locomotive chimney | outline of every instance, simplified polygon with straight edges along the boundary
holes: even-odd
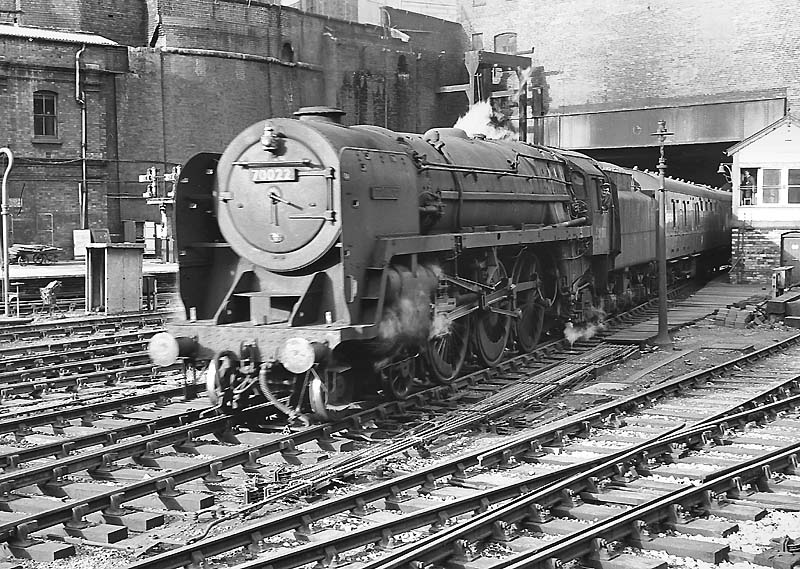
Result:
[[[320,106],[312,106],[308,107],[303,107],[292,114],[302,121],[315,121],[341,124],[342,118],[347,112],[332,107]]]

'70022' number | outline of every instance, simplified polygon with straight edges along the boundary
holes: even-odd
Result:
[[[270,168],[260,169],[253,171],[252,176],[253,182],[270,182],[293,181],[297,181],[297,169],[289,167],[278,167],[276,168]]]

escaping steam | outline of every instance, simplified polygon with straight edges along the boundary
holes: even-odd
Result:
[[[586,340],[590,339],[599,332],[605,329],[605,325],[603,322],[606,316],[605,311],[599,307],[592,306],[588,309],[591,313],[587,315],[589,321],[576,327],[571,321],[567,322],[563,332],[564,336],[569,342],[571,347],[576,342],[580,340]]]
[[[472,105],[466,114],[459,118],[454,127],[464,130],[471,137],[482,135],[491,140],[517,140],[519,137],[517,129],[511,121],[511,115],[514,109],[518,109],[520,102],[520,94],[524,85],[526,85],[532,74],[532,66],[520,71],[519,77],[514,73],[508,74],[507,86],[511,93],[509,97],[508,115],[494,108],[489,100],[480,101]]]
[[[464,130],[471,137],[478,135],[482,135],[491,140],[507,140],[518,138],[517,132],[513,128],[508,118],[493,109],[489,101],[481,101],[473,105],[466,114],[459,118],[454,127]]]
[[[564,336],[572,347],[578,340],[586,340],[590,339],[600,331],[606,328],[603,323],[595,324],[590,323],[583,325],[576,326],[571,322],[567,322],[563,332]]]
[[[378,328],[379,337],[386,342],[409,344],[418,344],[428,340],[430,335],[447,333],[446,328],[442,333],[440,330],[448,325],[439,318],[431,323],[431,297],[437,285],[441,268],[437,266],[427,266],[419,265],[416,278],[407,268],[395,267],[390,270],[387,288],[387,304]]]
[[[451,321],[445,314],[436,314],[430,327],[429,338],[434,338],[444,336],[449,333],[451,325]]]

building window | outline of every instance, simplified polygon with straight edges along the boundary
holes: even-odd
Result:
[[[781,170],[777,169],[763,169],[762,192],[762,204],[776,204],[780,202]]]
[[[741,174],[740,189],[741,205],[755,205],[756,201],[757,175],[757,169],[742,169]]]
[[[484,46],[483,45],[483,33],[473,33],[471,39],[471,46],[472,50],[482,50]]]
[[[517,34],[513,32],[509,32],[496,35],[494,40],[495,44],[494,51],[500,53],[515,54],[517,50]]]
[[[34,125],[34,137],[43,137],[54,138],[58,136],[57,127],[57,94],[49,91],[38,91],[34,93],[33,103]]]
[[[288,62],[294,62],[294,50],[290,42],[285,42],[282,47],[281,52],[281,60]]]
[[[800,169],[788,169],[788,202],[795,204],[800,203]]]

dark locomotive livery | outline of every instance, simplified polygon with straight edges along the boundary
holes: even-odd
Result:
[[[267,397],[290,416],[309,409],[320,416],[378,389],[391,398],[406,398],[415,378],[442,383],[456,378],[467,360],[492,367],[509,351],[530,352],[546,332],[569,321],[576,326],[644,298],[655,288],[655,202],[651,174],[601,164],[582,154],[514,141],[484,140],[451,128],[433,129],[422,135],[399,133],[375,126],[342,126],[338,110],[311,107],[297,112],[298,118],[273,118],[251,126],[234,139],[223,154],[199,154],[186,163],[175,196],[180,292],[187,320],[174,323],[150,345],[155,362],[168,364],[183,356],[190,365],[204,365],[210,397],[231,411]],[[730,193],[668,181],[668,247],[675,276],[713,268],[728,262],[730,243]]]

